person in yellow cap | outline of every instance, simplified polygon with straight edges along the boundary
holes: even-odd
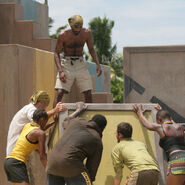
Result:
[[[79,15],[74,15],[68,19],[69,24],[71,28],[62,32],[58,37],[58,38],[54,55],[55,61],[57,68],[58,72],[56,82],[55,88],[56,90],[56,94],[55,99],[53,104],[55,106],[57,102],[61,101],[64,94],[70,92],[72,86],[75,80],[77,85],[80,90],[80,92],[84,94],[86,103],[92,103],[92,96],[91,92],[92,88],[92,83],[90,75],[88,69],[88,64],[84,61],[83,56],[83,48],[86,43],[93,60],[97,65],[96,69],[98,78],[102,72],[100,64],[93,46],[92,38],[92,34],[90,30],[83,27],[83,18]],[[60,58],[60,53],[63,48],[64,56]]]
[[[25,125],[26,124],[32,121],[33,114],[36,109],[40,109],[44,110],[49,105],[50,99],[48,93],[45,91],[38,91],[32,95],[30,99],[30,103],[27,105],[26,105],[20,110],[15,114],[11,122],[9,127],[7,140],[6,155],[7,156],[11,153],[15,145],[21,131]],[[65,105],[60,102],[51,110],[47,112],[48,116],[49,117],[50,117],[58,113],[67,109]],[[52,125],[47,125],[46,128],[47,130],[47,128]]]

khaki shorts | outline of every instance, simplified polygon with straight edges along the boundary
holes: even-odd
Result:
[[[81,92],[92,90],[92,82],[91,77],[88,70],[88,63],[83,60],[83,57],[79,57],[79,59],[75,60],[71,60],[70,57],[66,57],[62,59],[61,58],[61,63],[62,69],[65,74],[67,78],[67,82],[65,83],[62,82],[59,78],[59,74],[57,74],[56,80],[55,89],[63,89],[69,92],[70,92],[72,86],[74,82],[75,82]]]
[[[126,183],[126,185],[156,185],[158,184],[159,176],[159,172],[156,170],[142,170],[144,171],[139,171],[141,172],[131,174],[129,178]]]

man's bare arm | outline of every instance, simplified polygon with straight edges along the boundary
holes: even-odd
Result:
[[[76,110],[66,118],[65,119],[65,120],[69,120],[75,118],[76,117],[81,113],[87,109],[87,104],[86,106],[84,102],[77,102],[76,105]]]
[[[92,57],[94,62],[96,63],[97,67],[96,68],[98,78],[100,76],[102,72],[100,64],[96,53],[93,46],[92,35],[91,31],[89,29],[87,41],[87,46],[90,53]]]
[[[45,151],[45,145],[46,135],[45,134],[41,129],[40,132],[38,132],[37,138],[38,136],[39,151],[40,159],[44,167],[45,168],[46,168],[47,162],[47,155]]]
[[[120,185],[122,179],[114,178],[114,185]]]
[[[62,71],[62,68],[60,62],[60,53],[61,51],[63,46],[62,45],[62,37],[60,34],[58,37],[56,46],[54,54],[55,63],[58,71]]]
[[[51,127],[52,126],[56,123],[56,121],[52,121],[54,122],[49,123],[45,126],[44,131]]]
[[[59,113],[59,112],[63,112],[63,111],[67,110],[66,104],[65,106],[64,104],[60,102],[58,103],[57,103],[56,107],[47,112],[48,116],[49,117],[53,116]]]
[[[65,129],[69,126],[70,122],[70,120],[76,117],[81,113],[87,109],[87,104],[86,106],[84,102],[77,102],[76,105],[76,110],[71,114],[67,117],[65,118],[63,124],[62,124],[64,129]]]
[[[30,141],[34,142],[38,141],[38,149],[40,157],[40,159],[44,167],[45,168],[46,168],[47,162],[47,156],[45,152],[45,142],[46,136],[43,130],[39,129],[35,129],[31,131],[27,136],[27,137]]]
[[[160,125],[156,123],[152,123],[147,120],[143,113],[146,111],[144,109],[143,111],[141,104],[140,107],[138,105],[134,105],[133,108],[136,113],[138,116],[138,117],[142,124],[144,126],[148,129],[152,131],[159,131],[157,130],[161,127]]]
[[[63,47],[63,43],[62,34],[58,36],[57,42],[54,54],[54,58],[55,62],[59,75],[60,80],[65,83],[66,81],[66,77],[62,69],[61,64],[60,53]]]

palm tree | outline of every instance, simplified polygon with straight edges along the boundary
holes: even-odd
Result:
[[[51,38],[57,39],[59,34],[60,34],[62,30],[66,29],[68,25],[66,25],[68,24],[64,25],[58,28],[54,34],[50,35],[50,39]]]
[[[48,22],[48,28],[50,33],[50,29],[53,27],[54,19],[53,20],[50,16]]]
[[[64,25],[58,28],[54,34],[50,35],[50,38],[57,39],[58,37],[58,36],[62,30],[66,29],[68,25],[66,25],[68,24]],[[54,19],[53,20],[50,16],[49,18],[49,19],[48,23],[49,22],[48,26],[49,32],[52,27],[53,27]]]
[[[115,44],[112,48],[112,42],[111,37],[112,29],[114,26],[114,21],[110,20],[105,17],[102,19],[99,17],[94,17],[89,23],[89,29],[92,31],[93,39],[94,46],[98,56],[99,60],[101,64],[108,64],[112,57],[112,55],[116,53],[116,50],[117,48]]]

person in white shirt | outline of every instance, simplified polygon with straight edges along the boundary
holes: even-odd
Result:
[[[49,105],[50,99],[48,93],[45,91],[38,91],[32,95],[30,99],[30,103],[27,105],[26,105],[20,110],[15,114],[11,122],[9,127],[7,140],[6,155],[7,156],[11,153],[22,130],[25,125],[31,121],[32,121],[33,114],[36,109],[41,109],[45,110],[48,105]],[[62,111],[64,111],[68,108],[65,105],[60,102],[56,105],[56,107],[47,112],[48,116],[49,117],[53,116]],[[53,123],[46,125],[45,130],[54,124],[54,121]]]

